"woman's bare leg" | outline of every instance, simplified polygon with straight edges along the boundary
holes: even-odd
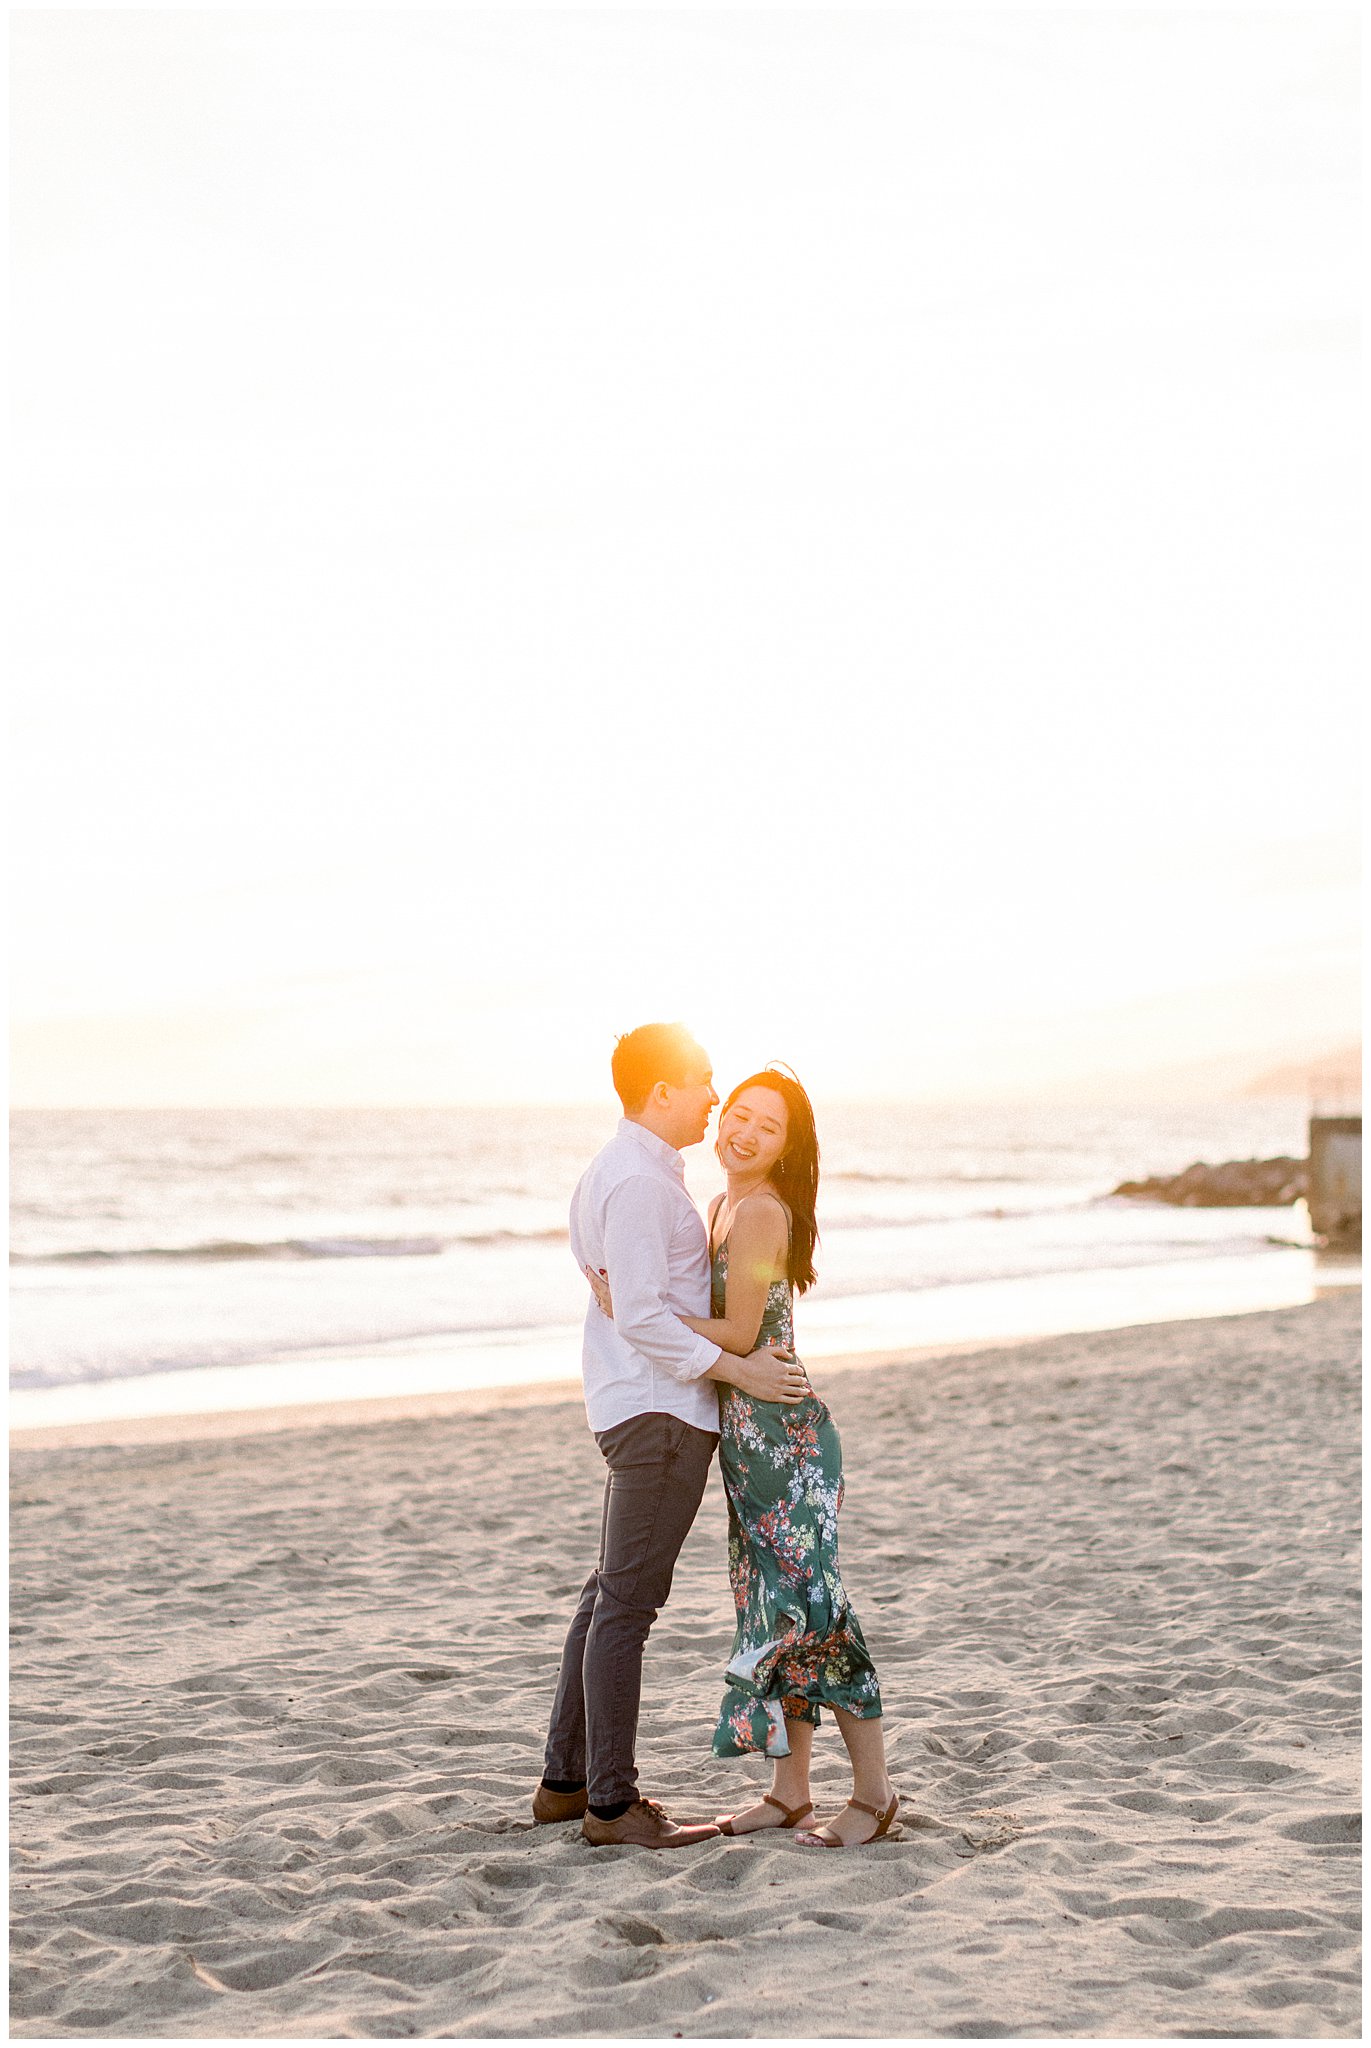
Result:
[[[881,1719],[860,1719],[844,1709],[834,1706],[833,1711],[853,1768],[853,1799],[883,1811],[889,1804],[893,1791],[887,1770]],[[848,1804],[835,1818],[824,1823],[825,1830],[849,1846],[857,1845],[874,1835],[876,1820]]]
[[[790,1747],[790,1755],[773,1758],[773,1781],[770,1789],[771,1797],[780,1801],[786,1810],[808,1809],[811,1803],[809,1777],[814,1731],[813,1722],[786,1717],[786,1729]],[[732,1815],[734,1832],[743,1833],[778,1827],[783,1817],[774,1806],[759,1801]]]

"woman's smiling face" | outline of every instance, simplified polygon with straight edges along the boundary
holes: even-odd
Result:
[[[775,1090],[759,1085],[744,1089],[721,1117],[718,1131],[717,1150],[725,1170],[741,1174],[768,1176],[784,1152],[788,1133],[788,1113],[784,1098]]]

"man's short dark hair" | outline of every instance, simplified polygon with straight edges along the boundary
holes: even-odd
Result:
[[[647,1023],[618,1038],[611,1062],[613,1085],[626,1113],[631,1115],[642,1109],[658,1081],[678,1086],[684,1082],[691,1068],[705,1058],[703,1050],[683,1023]]]

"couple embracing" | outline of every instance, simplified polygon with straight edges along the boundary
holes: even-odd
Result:
[[[580,1819],[587,1842],[665,1849],[766,1829],[794,1829],[805,1846],[845,1849],[890,1835],[898,1806],[886,1769],[877,1678],[837,1569],[837,1516],[843,1493],[839,1434],[793,1351],[792,1297],[813,1283],[819,1148],[809,1098],[791,1074],[771,1067],[737,1084],[722,1107],[716,1148],[728,1182],[703,1222],[685,1188],[681,1150],[702,1142],[718,1099],[708,1056],[681,1024],[648,1024],[618,1040],[611,1073],[625,1116],[575,1188],[570,1245],[596,1293],[584,1327],[583,1368],[588,1422],[608,1468],[597,1566],[586,1583],[566,1639],[533,1817],[542,1823]],[[635,1751],[644,1647],[699,1506],[716,1446],[729,1506],[729,1567],[738,1624],[712,1751],[719,1757],[759,1753],[773,1760],[773,1784],[762,1800],[710,1825],[678,1824],[638,1791]],[[853,1767],[853,1797],[826,1826],[816,1827],[808,1769],[822,1704],[832,1709]]]

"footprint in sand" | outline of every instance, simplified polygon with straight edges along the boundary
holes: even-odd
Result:
[[[605,1915],[600,1917],[597,1923],[632,1947],[648,1947],[665,1945],[667,1937],[654,1923],[632,1915]]]
[[[602,1988],[616,1986],[655,1975],[661,1966],[660,1952],[654,1948],[606,1947],[579,1958],[574,1970],[575,1980],[587,1988]]]
[[[1317,1815],[1282,1828],[1278,1832],[1286,1839],[1316,1848],[1341,1847],[1359,1844],[1362,1836],[1362,1813],[1332,1812]]]
[[[987,1808],[972,1811],[960,1825],[960,1831],[970,1850],[973,1854],[987,1853],[1008,1845],[1024,1833],[1023,1823],[1014,1814],[1000,1809]]]

